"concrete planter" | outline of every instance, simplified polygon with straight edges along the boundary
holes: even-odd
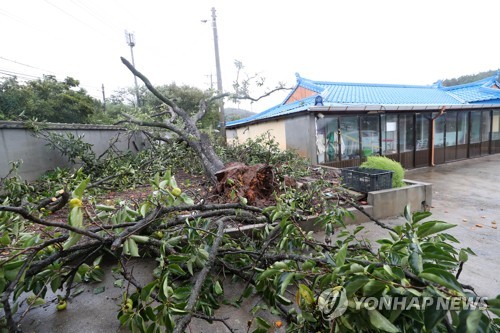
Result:
[[[368,204],[373,207],[372,216],[377,219],[380,219],[397,216],[401,215],[406,205],[410,205],[412,211],[423,211],[432,205],[432,184],[409,180],[404,180],[408,186],[371,192],[368,193],[367,200]]]

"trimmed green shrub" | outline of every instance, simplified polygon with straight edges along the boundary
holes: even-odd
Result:
[[[392,184],[393,188],[402,187],[406,185],[403,180],[404,178],[404,169],[400,163],[384,156],[369,156],[366,161],[361,164],[360,168],[368,168],[384,170],[393,171]]]

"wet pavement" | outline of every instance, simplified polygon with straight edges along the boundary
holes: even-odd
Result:
[[[495,223],[500,223],[500,154],[433,167],[407,171],[406,178],[433,184],[432,218],[455,224],[458,226],[447,231],[458,239],[463,247],[470,247],[478,256],[469,256],[469,260],[464,266],[460,281],[475,287],[477,293],[483,296],[494,297],[500,293],[500,234]],[[68,301],[68,310],[57,312],[55,308],[55,301],[30,311],[23,321],[22,329],[26,332],[50,333],[55,332],[91,332],[95,333],[128,332],[125,328],[120,328],[117,317],[122,289],[113,286],[114,279],[111,274],[107,274],[105,279],[101,284],[86,285],[84,292]],[[247,332],[247,322],[251,308],[260,301],[256,298],[249,298],[240,308],[224,305],[217,311],[216,316],[227,317],[229,324],[240,332]],[[216,333],[229,332],[220,322],[212,325],[200,320],[194,320],[187,331],[193,333],[209,332]],[[360,234],[373,241],[379,238],[388,236],[385,230],[370,222],[362,224],[365,228]],[[146,262],[139,262],[133,273],[140,282],[146,282],[151,276],[151,265]],[[227,298],[236,297],[241,291],[240,286],[227,284],[225,287]],[[403,222],[402,218],[391,218],[382,221],[392,226]],[[94,295],[95,289],[102,286],[106,287],[102,294]],[[324,239],[323,233],[316,233],[317,239]],[[269,316],[270,322],[277,319]],[[279,331],[285,331],[283,326]]]

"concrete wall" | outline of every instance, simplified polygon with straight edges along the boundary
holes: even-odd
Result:
[[[390,217],[399,216],[403,213],[405,206],[409,204],[412,212],[415,211],[421,211],[432,205],[432,184],[419,182],[416,181],[404,180],[409,186],[378,191],[368,192],[367,201],[369,205],[373,206],[373,214],[372,216],[378,219]]]
[[[316,138],[314,116],[307,114],[304,115],[285,119],[286,137],[286,148],[294,150],[298,152],[298,154],[309,159],[312,164],[316,164],[316,153],[315,136]]]
[[[22,160],[23,162],[18,174],[24,179],[32,181],[44,173],[57,167],[69,167],[71,166],[67,159],[58,152],[49,148],[45,140],[35,137],[32,131],[28,129],[20,122],[0,122],[0,177],[4,177],[10,169],[10,161]],[[103,153],[109,146],[109,142],[119,135],[119,139],[114,146],[121,151],[132,151],[136,152],[144,147],[145,143],[141,135],[136,135],[129,138],[125,129],[117,126],[72,124],[48,124],[45,130],[62,134],[71,133],[76,136],[84,135],[83,140],[93,145],[93,149],[97,157]]]

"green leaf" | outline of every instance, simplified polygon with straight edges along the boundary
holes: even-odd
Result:
[[[186,272],[177,264],[169,264],[167,267],[169,270],[177,275],[181,275],[182,276],[186,274]]]
[[[406,205],[404,209],[404,215],[405,219],[409,222],[412,222],[412,217],[411,212],[410,205]]]
[[[258,280],[263,280],[272,275],[275,275],[281,271],[279,269],[275,269],[271,268],[266,270],[259,275]]]
[[[451,273],[439,268],[428,268],[423,271],[419,275],[420,278],[433,282],[446,287],[463,293],[463,289],[456,279]]]
[[[377,294],[380,292],[385,288],[386,284],[380,281],[371,279],[363,286],[363,295],[366,296],[372,296]]]
[[[283,295],[283,294],[295,275],[295,273],[286,273],[281,276],[280,281],[281,281],[280,290],[279,294]]]
[[[188,299],[192,292],[191,288],[189,287],[179,287],[181,288],[176,288],[174,293],[172,297],[179,301],[180,301]]]
[[[69,237],[65,243],[63,245],[63,250],[67,250],[77,243],[80,239],[82,235],[78,233],[72,232],[70,230],[69,235]]]
[[[293,304],[293,302],[287,298],[281,295],[277,294],[276,293],[276,298],[278,302],[284,305],[288,306]]]
[[[217,295],[221,295],[223,294],[223,290],[221,285],[219,281],[216,281],[214,285],[214,291]]]
[[[140,213],[143,218],[145,218],[146,217],[150,207],[149,202],[145,202],[145,203],[141,205],[140,209]]]
[[[423,269],[423,262],[421,254],[416,251],[412,251],[410,255],[408,261],[409,264],[414,273],[418,274],[417,275],[421,273]]]
[[[68,221],[68,224],[72,226],[77,228],[81,228],[83,225],[83,215],[82,208],[80,207],[75,207],[71,209]]]
[[[434,303],[430,305],[426,305],[424,312],[424,323],[425,327],[428,332],[431,332],[436,325],[439,324],[446,315],[447,314],[447,310],[441,308],[437,309],[437,302],[432,302]]]
[[[472,311],[462,311],[459,316],[460,320],[459,324],[456,331],[458,333],[470,333],[485,332],[484,330],[480,330],[479,328],[482,315],[482,311],[478,310]]]
[[[347,243],[343,245],[336,254],[335,256],[335,260],[336,266],[342,266],[345,262],[346,257],[347,253],[347,248],[348,244]]]
[[[423,238],[442,231],[455,227],[456,225],[441,221],[429,221],[420,225],[417,229],[417,235],[419,238]]]
[[[169,185],[173,188],[179,187],[178,186],[174,176],[172,176],[168,179],[169,181]],[[167,180],[167,176],[170,176],[166,174],[165,177]]]
[[[190,260],[186,262],[186,266],[188,270],[188,271],[192,276],[194,275],[193,270],[193,261]]]
[[[172,288],[168,285],[168,274],[166,274],[163,281],[162,288],[163,293],[166,298],[168,298],[173,295],[170,292]]]
[[[0,239],[0,245],[5,245],[3,246],[9,245],[11,241],[8,233],[5,233]]]
[[[459,253],[459,261],[464,262],[466,262],[468,260],[468,256],[467,252],[463,249],[461,249]]]
[[[259,326],[266,329],[270,329],[271,327],[271,326],[267,321],[260,317],[255,317],[255,320]]]
[[[299,284],[299,288],[298,292],[301,297],[305,300],[306,304],[311,305],[315,303],[314,296],[313,292],[311,290],[308,286],[303,284]]]
[[[99,204],[97,205],[95,205],[95,209],[98,210],[109,212],[114,211],[116,209],[115,206],[111,206]]]
[[[62,282],[61,276],[60,275],[56,275],[51,281],[50,286],[51,284],[51,290],[55,293],[57,289],[61,286]]]
[[[194,203],[193,199],[188,196],[187,194],[183,193],[180,196],[181,200],[187,205],[193,205]]]
[[[130,255],[134,257],[139,257],[138,246],[134,239],[128,238],[127,237],[126,241],[128,244],[129,252],[130,250]]]
[[[81,200],[85,190],[87,186],[90,181],[90,176],[89,176],[78,185],[72,193],[72,198],[77,198]]]
[[[118,279],[114,281],[113,286],[118,288],[122,288],[124,284],[124,280],[122,279]],[[142,293],[142,290],[141,291]]]
[[[433,214],[430,212],[415,212],[414,214],[413,212],[412,222],[413,220],[413,225],[414,225],[420,221],[426,218],[431,216]]]
[[[140,294],[140,299],[143,301],[148,301],[149,298],[151,294],[155,288],[157,284],[157,283],[156,279],[155,281],[151,282],[142,288]]]
[[[105,287],[103,286],[99,287],[94,288],[93,293],[94,294],[99,294],[104,292],[105,291]]]
[[[356,276],[352,278],[349,282],[347,282],[344,286],[346,293],[346,297],[350,297],[355,293],[369,281],[370,281],[368,277],[362,275],[360,276]]]
[[[368,311],[367,310],[370,322],[375,328],[382,330],[386,332],[400,332],[400,330],[395,326],[377,310],[373,309]]]
[[[242,294],[242,297],[245,298],[249,297],[252,293],[254,290],[253,286],[250,286],[246,288]]]

